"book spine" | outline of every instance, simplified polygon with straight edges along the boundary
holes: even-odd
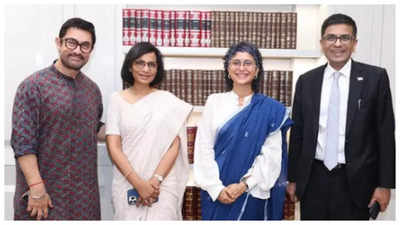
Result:
[[[130,27],[130,9],[123,9],[122,12],[123,17],[122,20],[122,41],[124,46],[130,45],[130,38],[131,34]]]
[[[287,28],[287,17],[288,13],[281,13],[281,23],[280,40],[281,46],[279,46],[283,49],[287,49],[288,48],[287,41]]]
[[[279,95],[280,91],[279,93],[280,82],[279,71],[275,70],[272,73],[272,98],[273,98],[278,101],[279,101]]]
[[[166,47],[170,46],[171,33],[170,28],[170,12],[169,10],[165,10],[164,12],[163,10],[163,20],[162,18],[163,23],[162,27],[163,33],[162,32],[163,40],[163,46],[167,46]]]
[[[211,14],[211,42],[210,46],[213,47],[219,47],[218,44],[218,38],[217,33],[218,35],[217,26],[217,20],[219,17],[218,12],[216,11],[212,11]]]
[[[157,23],[156,14],[156,10],[149,10],[149,22],[150,28],[149,26],[149,31],[148,35],[149,39],[148,39],[151,44],[156,45],[156,35]]]
[[[156,46],[163,46],[164,31],[163,27],[164,23],[164,15],[163,10],[156,10],[156,19],[157,23],[156,30],[156,36],[155,34],[156,40]]]
[[[190,26],[190,11],[186,10],[184,15],[184,46],[186,47],[190,47],[190,31],[191,33]]]
[[[283,13],[278,12],[274,13],[276,14],[276,22],[275,24],[276,34],[275,38],[276,36],[275,47],[276,49],[280,49],[281,47],[281,41],[280,43],[281,35],[281,14]]]
[[[287,106],[291,106],[292,104],[292,98],[293,82],[293,71],[287,71],[286,76],[287,74],[286,82],[287,80],[286,87],[286,98]]]
[[[200,11],[199,24],[199,33],[200,39],[199,44],[200,42],[200,47],[206,47],[206,28],[207,24],[206,19],[206,12],[204,11]]]
[[[296,49],[297,47],[297,13],[292,13],[292,34],[291,41],[292,39],[291,44],[292,42],[291,47],[292,49]]]
[[[190,27],[189,28],[189,46],[192,47],[200,47],[200,41],[201,37],[200,28],[200,19],[201,15],[200,11],[190,11],[190,16],[189,14],[190,19],[189,23]]]
[[[220,21],[219,22],[220,24],[219,29],[220,27],[219,33],[220,31],[219,43],[220,41],[220,47],[227,47],[226,44],[225,39],[226,41],[226,28],[225,11],[220,11],[219,13],[220,17]]]
[[[176,32],[177,30],[177,18],[176,11],[171,11],[170,14],[170,46],[174,47],[177,46],[176,40],[177,36]]]
[[[286,105],[286,101],[285,97],[286,93],[285,94],[286,90],[286,86],[285,73],[287,71],[279,71],[279,101],[284,105]]]
[[[288,49],[291,49],[292,47],[292,42],[291,44],[292,36],[292,22],[293,24],[292,18],[292,14],[294,13],[289,13],[287,14],[286,35],[286,45]]]
[[[149,42],[150,22],[150,10],[148,9],[143,9],[142,12],[142,42]]]
[[[262,28],[263,22],[263,13],[259,12],[257,12],[256,15],[256,45],[258,48],[262,48],[262,34],[263,26]]]

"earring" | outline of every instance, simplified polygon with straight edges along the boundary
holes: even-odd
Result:
[[[229,75],[228,73],[228,78],[231,79],[230,73]]]

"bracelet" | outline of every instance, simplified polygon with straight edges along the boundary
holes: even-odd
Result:
[[[245,184],[246,188],[245,192],[249,190],[249,185],[248,187],[247,181],[248,177],[244,178],[243,178],[239,181],[242,182]]]
[[[47,193],[44,193],[40,195],[30,195],[31,198],[35,200],[38,200],[43,198],[46,194]]]
[[[161,175],[157,174],[152,175],[160,182],[158,183],[162,183],[162,182],[164,179]]]
[[[42,179],[40,182],[34,183],[29,185],[30,188],[39,184],[44,183],[44,182]]]

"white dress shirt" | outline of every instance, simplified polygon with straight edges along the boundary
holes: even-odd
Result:
[[[351,60],[349,59],[347,63],[338,71],[334,69],[328,64],[324,71],[321,94],[320,107],[319,127],[317,148],[316,151],[315,158],[320,160],[324,160],[326,143],[328,108],[331,87],[333,79],[333,75],[336,71],[340,73],[339,80],[340,101],[339,122],[339,136],[338,163],[345,163],[345,156],[344,152],[345,140],[346,125],[347,111],[347,107],[349,91],[350,78],[351,66]]]
[[[208,97],[201,119],[198,125],[195,143],[194,158],[194,163],[193,168],[195,181],[202,189],[207,191],[214,202],[217,199],[224,186],[219,178],[219,171],[218,166],[215,160],[214,147],[216,136],[226,122],[251,102],[252,95],[245,97],[243,106],[239,106],[239,98],[234,91],[223,93],[213,94]],[[270,133],[263,145],[260,153],[256,158],[252,166],[248,171],[243,178],[247,178],[246,182],[249,188],[250,194],[254,197],[262,199],[269,199],[269,193],[280,173],[281,165],[282,143],[280,128],[275,131]]]

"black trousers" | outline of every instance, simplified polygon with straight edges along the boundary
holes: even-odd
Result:
[[[301,220],[369,220],[369,214],[367,206],[364,208],[360,208],[353,203],[346,175],[345,164],[337,167],[330,171],[325,167],[322,161],[314,160],[313,163],[310,177],[305,192],[300,201],[300,216]]]

